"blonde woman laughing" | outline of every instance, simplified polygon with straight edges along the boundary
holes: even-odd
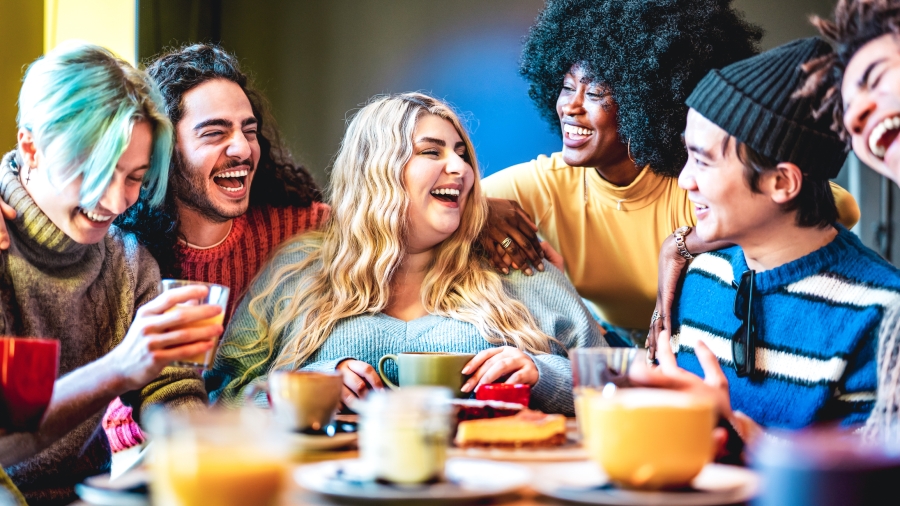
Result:
[[[487,213],[471,141],[457,116],[448,106],[429,96],[412,93],[378,98],[358,112],[349,125],[333,169],[330,192],[331,216],[322,231],[303,235],[285,244],[257,279],[232,320],[212,370],[206,376],[211,401],[233,406],[242,403],[244,389],[276,369],[337,370],[344,376],[344,402],[384,385],[373,367],[383,354],[401,352],[452,352],[477,354],[462,371],[472,376],[462,389],[469,393],[482,384],[501,381],[532,384],[532,407],[548,412],[573,413],[571,371],[567,353],[572,347],[604,345],[599,331],[571,284],[559,270],[547,264],[545,273],[530,278],[519,272],[501,279],[475,245]],[[387,367],[387,376],[396,383],[397,368]]]

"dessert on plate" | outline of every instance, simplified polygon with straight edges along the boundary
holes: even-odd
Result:
[[[524,409],[517,414],[499,418],[468,420],[460,422],[458,426],[455,441],[456,445],[462,448],[479,447],[550,447],[563,445],[566,441],[566,420],[563,415],[555,414],[546,414],[536,411]]]

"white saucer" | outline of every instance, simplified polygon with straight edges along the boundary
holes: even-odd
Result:
[[[316,451],[337,449],[346,447],[356,443],[358,439],[358,433],[354,432],[338,432],[334,436],[316,435],[309,435],[298,433],[292,433],[288,436],[292,449],[302,451]]]
[[[403,487],[379,484],[366,479],[371,474],[360,459],[330,461],[299,467],[294,472],[295,479],[303,488],[326,495],[348,499],[387,500],[470,500],[490,497],[510,493],[528,484],[531,479],[531,472],[525,467],[514,464],[456,458],[449,458],[446,463],[445,473],[447,481],[442,483],[409,487]]]
[[[87,478],[83,483],[75,485],[75,492],[86,503],[99,506],[149,506],[149,500],[146,492],[134,492],[130,488],[147,484],[149,477],[145,471],[134,470],[113,481],[108,473]]]
[[[590,461],[542,465],[536,476],[537,480],[532,485],[538,492],[553,498],[582,503],[621,506],[643,506],[654,505],[677,506],[697,506],[742,503],[750,500],[759,492],[759,476],[751,470],[739,467],[716,464],[708,464],[693,481],[691,486],[696,490],[686,491],[640,491],[623,489],[607,486],[609,482],[607,477],[594,462]]]

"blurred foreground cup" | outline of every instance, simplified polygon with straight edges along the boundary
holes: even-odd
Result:
[[[254,398],[261,392],[266,392],[277,422],[287,430],[311,434],[325,433],[332,424],[334,416],[340,404],[343,382],[341,374],[337,372],[292,371],[274,371],[268,375],[267,383],[257,384],[247,390],[247,397]]]
[[[267,412],[255,409],[221,411],[212,409],[187,413],[157,411],[148,423],[154,437],[150,464],[151,476],[151,497],[155,506],[197,506],[206,505],[229,506],[269,506],[277,504],[287,479],[288,458],[280,431],[275,429]]]
[[[387,390],[371,392],[365,399],[354,406],[360,412],[360,449],[361,457],[373,480],[402,485],[407,485],[442,481],[444,477],[444,468],[451,435],[451,418],[454,413],[454,408],[451,403],[452,393],[450,388],[415,386],[396,391]]]
[[[887,448],[864,444],[859,435],[833,429],[814,429],[793,433],[781,432],[764,435],[751,451],[751,463],[760,473],[763,480],[761,493],[752,504],[762,506],[833,506],[848,506],[882,504],[896,504],[896,488],[900,480],[900,447]]]
[[[627,488],[652,489],[678,488],[687,486],[712,459],[714,453],[712,434],[716,421],[714,405],[710,399],[681,392],[659,389],[634,388],[618,390],[588,397],[587,406],[589,423],[587,447],[589,455],[606,473],[612,482]]]
[[[594,348],[577,348],[571,351],[571,364],[573,376],[573,389],[576,417],[580,437],[584,440],[588,440],[586,432],[591,425],[587,420],[589,414],[585,404],[590,396],[599,395],[607,385],[612,385],[617,388],[628,386],[628,371],[639,350],[631,348],[592,347]]]

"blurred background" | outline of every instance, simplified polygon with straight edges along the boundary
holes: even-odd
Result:
[[[15,143],[16,98],[26,65],[66,38],[79,38],[105,45],[132,62],[146,60],[169,46],[200,41],[219,43],[239,57],[271,104],[272,111],[293,154],[309,168],[321,185],[327,184],[330,162],[339,145],[348,116],[375,94],[419,90],[450,101],[466,118],[484,175],[561,149],[561,139],[540,119],[526,92],[527,85],[517,72],[521,41],[545,2],[537,0],[0,0],[0,48],[0,150],[11,149]],[[863,215],[854,231],[871,247],[893,262],[900,259],[900,237],[893,233],[893,223],[900,221],[900,212],[891,204],[898,189],[851,157],[836,181],[855,195]],[[734,0],[749,20],[764,27],[763,50],[797,38],[816,34],[807,18],[814,13],[829,17],[835,0]]]

